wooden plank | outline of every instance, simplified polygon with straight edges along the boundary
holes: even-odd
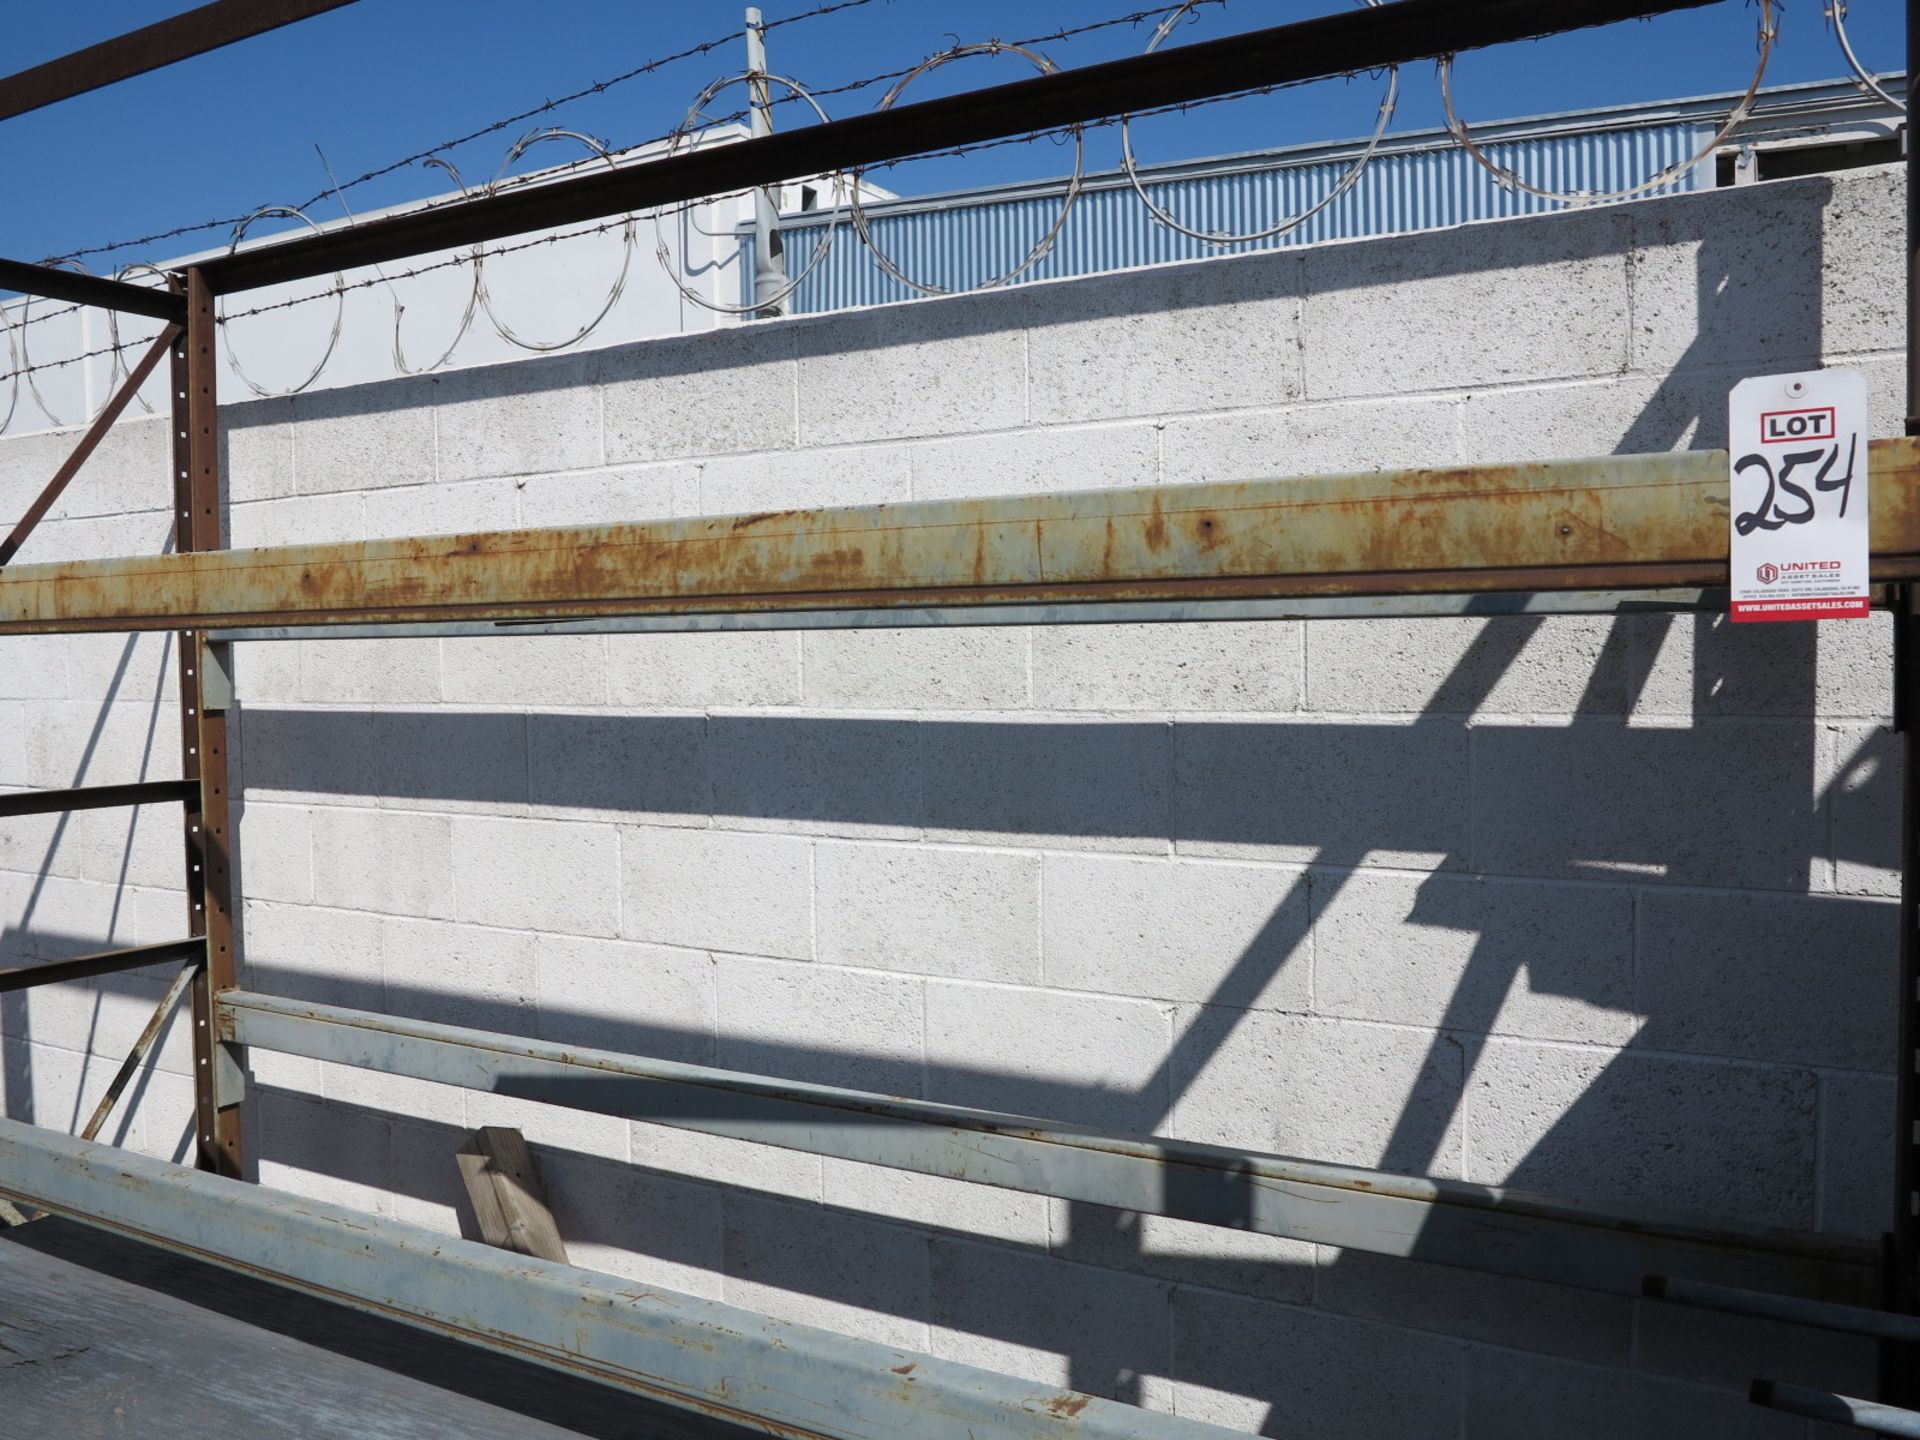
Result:
[[[570,1262],[550,1210],[532,1157],[520,1131],[509,1127],[483,1127],[476,1131],[468,1149],[457,1153],[456,1160],[485,1244],[565,1264]]]

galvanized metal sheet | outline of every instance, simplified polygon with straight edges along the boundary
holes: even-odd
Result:
[[[246,992],[229,992],[218,1006],[221,1038],[274,1051],[867,1163],[1203,1223],[1629,1295],[1640,1295],[1642,1276],[1655,1272],[1860,1304],[1875,1293],[1877,1252],[1868,1245],[1757,1227],[1667,1217],[1626,1219],[1574,1203],[1451,1180],[1410,1177],[1171,1140],[1075,1128],[1057,1122],[917,1101],[575,1047]]]
[[[1699,586],[1722,582],[1727,552],[1727,470],[1721,451],[1464,469],[1418,470],[851,508],[53,564],[0,570],[0,633],[700,612],[1492,591]],[[1871,460],[1876,578],[1907,576],[1920,561],[1920,441],[1877,441]]]

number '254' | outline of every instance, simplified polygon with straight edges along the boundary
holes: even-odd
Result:
[[[1816,516],[1816,502],[1805,486],[1790,479],[1794,472],[1820,462],[1812,481],[1813,491],[1840,494],[1839,516],[1844,518],[1853,480],[1858,436],[1848,439],[1846,472],[1835,477],[1832,473],[1840,459],[1840,445],[1782,454],[1777,475],[1768,457],[1758,452],[1741,457],[1733,466],[1735,474],[1742,475],[1753,469],[1761,472],[1765,479],[1765,492],[1755,509],[1735,516],[1735,531],[1743,537],[1756,530],[1777,530],[1788,524],[1805,524]],[[1796,509],[1788,509],[1782,495],[1800,503]]]

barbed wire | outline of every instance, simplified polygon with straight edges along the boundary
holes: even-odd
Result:
[[[348,294],[385,284],[393,295],[395,367],[403,374],[424,374],[449,362],[480,310],[510,344],[541,351],[562,349],[585,340],[614,311],[628,283],[636,215],[630,214],[502,245],[477,246],[457,255],[351,281],[339,275],[324,289],[217,316],[231,362],[231,324],[332,299],[339,306],[325,355],[294,391],[314,383],[338,344]],[[757,296],[752,304],[730,305],[710,299],[685,282],[663,238],[654,255],[677,288],[693,302],[729,314],[754,313],[791,295],[821,263],[834,240],[843,207],[851,209],[854,232],[879,269],[905,289],[945,294],[944,289],[904,276],[878,245],[862,201],[862,176],[911,163],[1049,141],[1076,146],[1074,172],[1064,184],[1060,208],[1034,248],[1015,269],[968,288],[979,289],[1008,283],[1039,265],[1056,243],[1080,194],[1080,154],[1088,131],[1119,126],[1127,178],[1156,224],[1201,243],[1221,248],[1274,239],[1293,230],[1350,191],[1376,154],[1393,107],[1395,67],[1347,72],[1348,81],[1366,75],[1387,79],[1389,87],[1372,138],[1319,202],[1267,228],[1236,236],[1187,227],[1148,194],[1134,162],[1128,126],[1150,116],[1177,114],[1289,90],[1336,76],[1251,87],[1225,94],[976,142],[934,148],[831,176],[838,187],[852,180],[852,201],[837,204],[807,265],[775,296]],[[565,341],[529,341],[514,334],[495,311],[482,270],[488,259],[616,232],[623,233],[621,271],[595,316]],[[807,103],[818,123],[829,119],[819,100],[891,83],[877,108],[888,108],[914,76],[969,55],[1023,54],[1045,74],[1054,62],[1033,48],[1127,25],[1156,24],[1147,51],[1162,45],[1175,25],[1192,22],[1201,6],[1226,4],[1228,0],[1172,0],[1162,4],[1016,41],[957,43],[915,64],[814,90],[784,77],[766,76],[788,90],[768,106]],[[719,117],[702,115],[702,108],[728,86],[760,77],[735,74],[707,86],[679,126],[668,132],[615,148],[575,130],[533,130],[514,143],[484,194],[550,183],[585,166],[617,165],[621,157],[664,145],[669,156],[696,138],[701,122],[708,131],[748,117],[744,108]],[[277,215],[314,225],[304,208],[408,164],[429,164],[454,175],[458,192],[403,212],[415,214],[463,203],[471,194],[442,152],[743,37],[741,31],[660,59],[345,182],[300,206],[268,206],[234,222],[214,221],[168,233],[177,234],[233,223],[232,249],[256,220]],[[454,339],[433,362],[416,370],[406,365],[399,342],[403,307],[394,283],[467,266],[474,276],[469,302]],[[55,360],[33,361],[24,342],[26,323],[6,324],[0,315],[12,368],[0,376],[10,388],[0,432],[14,422],[23,378],[44,413],[53,418],[33,381],[34,374],[111,356],[118,376],[124,351],[144,340],[121,341],[116,324],[111,344]],[[1502,185],[1571,206],[1659,190],[1676,182],[1675,166],[1642,183],[1603,195],[1540,192],[1510,169],[1491,163],[1452,112],[1448,75],[1451,55],[1438,59],[1451,136]],[[1714,138],[1721,143],[1749,115],[1780,27],[1777,0],[1760,0],[1760,59],[1753,79]],[[511,177],[506,173],[535,142],[569,138],[589,151],[579,162]],[[1845,0],[1829,0],[1827,11],[1862,88],[1887,98],[1855,58],[1844,32]],[[751,196],[753,187],[654,210],[656,229],[664,216]],[[840,0],[767,24],[769,30],[868,4],[873,0]],[[60,261],[82,269],[77,258],[145,242],[120,242],[76,252]],[[74,305],[20,321],[39,325],[90,307]],[[160,279],[160,271],[138,262],[118,272],[123,280],[142,270]],[[295,393],[269,389],[242,374],[244,383],[261,395]],[[818,224],[819,214],[809,211],[805,223]]]

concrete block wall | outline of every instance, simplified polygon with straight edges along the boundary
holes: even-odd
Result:
[[[746,1070],[1648,1208],[1871,1236],[1889,1214],[1897,753],[1888,735],[1890,633],[1884,622],[1729,628],[1715,616],[280,643],[238,657],[247,983],[296,995]],[[1730,385],[1743,375],[1844,362],[1871,376],[1879,431],[1900,427],[1902,196],[1894,171],[1867,171],[1434,234],[1343,244],[809,319],[226,409],[231,534],[235,545],[1719,445]],[[450,1230],[463,1224],[451,1154],[461,1129],[492,1122],[526,1130],[579,1263],[834,1328],[1279,1436],[1806,1435],[1743,1401],[1753,1373],[1864,1391],[1872,1358],[1853,1342],[959,1184],[256,1053],[250,1145],[262,1181]],[[26,788],[176,773],[166,640],[0,641],[0,786]],[[180,933],[173,817],[99,813],[0,827],[0,947],[20,955]],[[0,1003],[7,1114],[74,1125],[164,982],[127,976]],[[165,543],[163,424],[136,422],[96,458],[24,558],[150,552]],[[186,1045],[174,1034],[118,1135],[157,1154],[185,1153]],[[16,511],[61,453],[57,438],[0,442],[0,500]]]

